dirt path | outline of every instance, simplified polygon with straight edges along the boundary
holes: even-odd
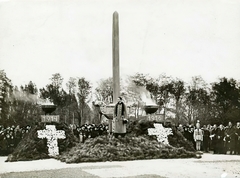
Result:
[[[142,177],[159,177],[174,178],[178,177],[185,178],[205,178],[203,177],[219,178],[223,177],[230,178],[240,178],[240,156],[232,155],[220,155],[204,154],[201,159],[166,159],[144,160],[117,162],[104,162],[72,164],[66,164],[53,159],[33,161],[23,162],[4,162],[7,157],[0,157],[0,178],[8,178],[12,177],[16,178],[31,177],[74,177]]]

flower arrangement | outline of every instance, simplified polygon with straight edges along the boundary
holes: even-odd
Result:
[[[122,138],[116,138],[107,136],[108,126],[102,124],[98,125],[92,124],[86,124],[77,128],[78,132],[86,136],[86,139],[84,143],[79,143],[79,141],[73,134],[73,130],[69,128],[69,126],[63,123],[55,123],[56,129],[65,131],[66,139],[59,139],[54,147],[58,146],[60,154],[54,157],[68,163],[104,161],[120,161],[129,160],[146,159],[169,158],[188,158],[196,156],[194,148],[185,140],[182,134],[172,127],[171,130],[164,127],[159,129],[155,128],[157,127],[153,121],[141,120],[132,121],[130,120],[127,125],[127,134]],[[41,137],[46,133],[42,132],[39,133],[42,136],[38,136],[38,132],[37,131],[47,129],[43,123],[38,123],[37,125],[33,126],[29,133],[25,135],[24,139],[19,144],[12,154],[9,156],[7,161],[14,161],[33,160],[50,158],[46,138],[41,139],[37,137]],[[156,135],[160,137],[160,140],[156,140],[151,134],[156,133],[153,131],[149,134],[148,130],[154,129],[158,130]],[[168,139],[169,146],[166,141],[166,134]],[[53,153],[56,153],[56,149],[53,149]]]
[[[25,134],[23,139],[22,139],[18,145],[14,150],[8,157],[6,161],[10,162],[17,161],[23,161],[34,160],[50,158],[49,153],[49,149],[47,146],[47,140],[46,138],[40,139],[38,135],[38,131],[41,130],[45,130],[46,128],[44,123],[37,123],[37,125],[32,126],[32,127],[29,133]],[[66,124],[62,123],[54,123],[54,127],[55,126],[57,131],[61,130],[65,132],[66,138],[64,139],[58,139],[57,144],[57,146],[55,141],[54,150],[52,147],[53,153],[52,151],[53,154],[57,152],[56,149],[58,145],[59,152],[60,154],[65,151],[67,151],[71,148],[73,147],[79,142],[72,132],[72,130]],[[61,133],[62,137],[64,137]]]
[[[162,126],[164,125],[160,124],[154,123],[154,127],[156,128],[149,128],[148,131],[148,135],[156,135],[157,137],[158,142],[162,143],[166,145],[169,145],[168,139],[168,135],[173,135],[172,129],[170,128],[166,128]]]
[[[94,138],[101,135],[105,135],[107,134],[108,126],[103,124],[96,125],[94,124],[86,124],[82,125],[83,126],[77,128],[78,134],[83,135],[84,139],[85,140],[89,138]]]
[[[149,159],[156,159],[163,158],[167,159],[172,158],[191,158],[196,156],[194,148],[185,141],[184,138],[180,132],[176,132],[173,128],[166,128],[151,121],[143,120],[139,120],[137,121],[130,121],[128,125],[127,134],[122,138],[112,138],[105,135],[101,135],[95,138],[89,138],[83,143],[78,144],[69,151],[63,153],[56,158],[62,161],[69,163],[91,162],[102,161],[124,161],[128,160]],[[159,135],[160,139],[156,140],[151,134],[158,136]],[[156,129],[157,131],[151,131],[151,129]],[[150,130],[150,134],[148,134],[149,128]],[[186,148],[184,147],[186,144]]]
[[[142,119],[138,120],[130,121],[128,125],[127,126],[127,132],[128,134],[132,134],[136,136],[148,135],[148,129],[154,127],[154,121],[149,121],[145,119]],[[175,127],[171,127],[173,135],[168,135],[168,141],[171,146],[178,148],[183,148],[186,150],[191,151],[195,151],[194,147],[192,142],[188,141],[182,134],[182,133],[177,130],[176,129]],[[151,137],[148,139],[153,139],[153,137],[152,136],[148,136]]]
[[[64,139],[66,138],[65,131],[61,130],[56,130],[56,129],[55,125],[46,125],[46,129],[42,130],[38,130],[37,132],[38,134],[38,138],[42,138],[40,139],[46,138],[47,140],[47,145],[49,154],[47,155],[51,156],[54,156],[59,155],[59,149],[57,139]]]

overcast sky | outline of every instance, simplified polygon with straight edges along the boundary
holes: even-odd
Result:
[[[60,73],[66,81],[71,77],[84,77],[93,83],[100,79],[112,76],[112,16],[114,11],[118,11],[119,15],[120,37],[120,71],[122,76],[137,73],[148,73],[154,77],[162,73],[180,78],[187,82],[194,76],[200,75],[208,82],[217,81],[219,77],[231,77],[240,80],[240,0],[118,0],[68,0],[60,1],[48,0],[44,1],[28,0],[18,0],[14,1],[0,0],[0,69],[4,69],[14,85],[26,84],[31,80],[40,88],[49,83],[49,78],[55,73]]]

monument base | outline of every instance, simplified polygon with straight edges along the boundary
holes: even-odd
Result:
[[[33,126],[32,127],[29,133],[26,134],[15,149],[12,154],[9,155],[6,161],[8,162],[21,161],[28,161],[42,159],[50,158],[47,145],[47,139],[42,139],[38,138],[38,133],[37,131],[46,129],[45,124],[47,123],[38,123],[37,125]],[[78,143],[78,139],[75,137],[70,128],[66,124],[62,123],[54,123],[54,126],[55,124],[57,130],[64,130],[64,131],[66,135],[66,139],[59,139],[57,140],[60,154],[64,151],[65,151],[74,146]]]

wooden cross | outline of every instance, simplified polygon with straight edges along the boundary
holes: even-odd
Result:
[[[156,128],[149,128],[148,130],[148,134],[151,135],[156,135],[157,137],[158,142],[160,142],[164,144],[169,145],[168,139],[168,135],[173,135],[172,130],[171,128],[166,128],[161,125],[163,124],[159,124],[155,123],[154,126]]]
[[[54,156],[59,155],[59,151],[57,139],[64,139],[66,138],[64,130],[56,130],[56,129],[55,125],[46,125],[46,129],[42,130],[38,130],[37,132],[38,134],[38,138],[42,138],[40,139],[46,138],[47,140],[48,152],[50,153],[47,155],[51,156]]]

